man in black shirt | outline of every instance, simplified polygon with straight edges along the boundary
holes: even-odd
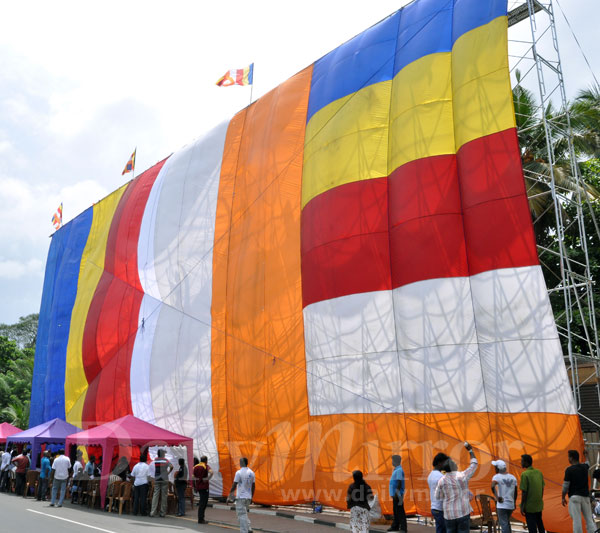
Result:
[[[562,492],[562,506],[567,505],[566,496],[568,493],[569,499],[568,503],[569,513],[573,522],[573,533],[582,533],[582,526],[581,515],[583,514],[586,524],[588,533],[594,533],[596,529],[595,523],[593,519],[589,494],[589,466],[587,462],[583,464],[579,462],[579,453],[575,450],[568,450],[568,457],[570,465],[565,471],[565,475]]]

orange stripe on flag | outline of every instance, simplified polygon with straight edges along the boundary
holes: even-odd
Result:
[[[299,482],[308,452],[308,436],[305,429],[308,420],[300,266],[300,205],[304,134],[312,68],[307,68],[234,117],[229,126],[225,146],[218,197],[213,264],[212,335],[212,380],[213,412],[224,490],[228,492],[240,456],[247,455],[257,476],[256,500],[283,502],[287,489],[311,490],[311,479]]]
[[[431,517],[427,476],[431,472],[433,456],[441,451],[454,457],[461,471],[467,467],[469,457],[462,444],[466,438],[473,444],[479,464],[478,470],[469,482],[469,489],[475,494],[490,494],[491,478],[495,473],[491,461],[500,457],[508,463],[508,471],[519,479],[522,472],[520,465],[520,454],[528,453],[534,457],[534,467],[542,471],[546,484],[544,492],[544,521],[558,525],[555,531],[566,533],[571,532],[571,524],[567,510],[559,504],[566,460],[566,450],[581,448],[581,432],[577,416],[549,413],[498,414],[480,413],[381,414],[352,414],[311,417],[313,462],[316,466],[315,484],[316,490],[315,499],[325,504],[343,507],[347,487],[351,481],[351,472],[357,468],[363,471],[366,481],[379,496],[385,514],[392,514],[392,505],[389,495],[389,478],[392,471],[391,454],[401,454],[406,480],[405,511]],[[523,521],[524,517],[516,510],[512,518]],[[472,505],[476,514],[480,513],[478,503],[473,500]]]

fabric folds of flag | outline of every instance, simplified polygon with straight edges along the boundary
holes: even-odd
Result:
[[[244,86],[253,84],[253,63],[247,67],[242,69],[231,69],[216,82],[216,86],[225,87],[235,85],[239,85]]]
[[[489,458],[503,458],[516,471],[523,453],[530,453],[546,479],[544,522],[555,533],[571,533],[573,524],[561,501],[564,450],[583,448],[583,437],[537,251],[520,158],[509,69],[507,0],[415,0],[340,46],[74,218],[51,238],[40,310],[31,399],[30,426],[58,417],[84,428],[130,414],[195,440],[195,453],[211,456],[211,495],[226,496],[240,455],[254,458],[257,501],[283,506],[315,500],[344,510],[349,471],[359,464],[375,493],[387,490],[386,465],[397,452],[411,472],[406,481],[405,511],[425,515],[430,512],[427,481],[432,456],[440,450],[458,456],[465,438],[473,442],[483,466],[468,486],[476,494],[489,490]],[[218,85],[234,85],[244,80],[244,70],[227,72]],[[383,513],[392,513],[392,501],[382,498]],[[252,84],[252,65],[245,80]]]
[[[61,203],[57,210],[52,217],[51,221],[54,226],[54,227],[57,231],[62,225],[62,220],[63,206],[62,201]]]
[[[135,149],[127,163],[122,173],[122,175],[123,175],[134,170],[135,166],[135,162],[136,154],[137,149]]]

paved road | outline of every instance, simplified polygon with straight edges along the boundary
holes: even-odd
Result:
[[[196,509],[187,511],[189,516],[181,518],[170,516],[163,518],[137,517],[127,514],[121,516],[67,503],[61,508],[51,507],[45,502],[39,502],[31,498],[24,499],[10,494],[0,493],[0,533],[140,533],[148,531],[157,533],[184,532],[192,531],[202,533],[226,533],[230,531],[239,531],[235,511],[216,508],[207,508],[206,517],[211,523],[207,525],[198,525],[196,519]],[[262,514],[260,510],[255,510],[250,515],[254,531],[272,533],[333,533],[342,531],[337,528],[308,523],[304,521]],[[412,528],[410,533],[431,533],[431,529],[427,528],[422,532]]]
[[[221,526],[205,525],[200,526],[190,515],[189,519],[172,517],[160,518],[138,517],[126,515],[111,514],[65,503],[62,508],[50,507],[48,503],[38,501],[30,498],[25,499],[12,495],[0,493],[0,531],[15,533],[93,533],[97,532],[112,533],[139,533],[145,531],[154,531],[158,533],[183,532],[190,531],[205,533],[222,533],[232,529]]]

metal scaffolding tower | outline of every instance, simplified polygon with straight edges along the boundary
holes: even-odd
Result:
[[[532,92],[537,100],[535,108],[536,126],[528,125],[518,131],[525,135],[527,129],[537,128],[542,146],[545,140],[546,170],[542,172],[524,168],[530,201],[541,194],[551,198],[544,212],[537,214],[534,225],[543,217],[554,216],[554,223],[551,232],[558,246],[553,249],[538,242],[538,255],[546,278],[576,405],[581,416],[600,430],[600,420],[592,420],[581,412],[582,402],[581,390],[583,386],[595,386],[594,400],[600,405],[600,354],[593,296],[595,282],[592,278],[588,253],[588,239],[591,233],[584,223],[584,213],[587,208],[593,217],[589,197],[580,174],[577,162],[562,69],[552,0],[522,0],[509,3],[509,55],[511,74],[517,85]],[[566,188],[564,180],[556,179],[570,172],[570,186]],[[560,143],[563,160],[557,162],[557,143]],[[593,231],[599,235],[597,221],[593,219]],[[553,113],[546,113],[550,105]]]

